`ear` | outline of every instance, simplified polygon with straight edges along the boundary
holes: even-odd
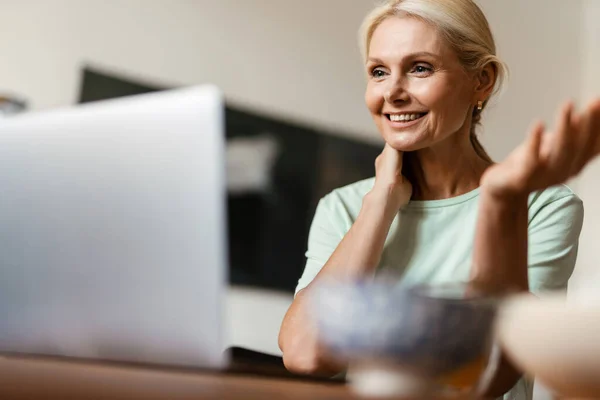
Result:
[[[496,82],[497,76],[497,70],[496,66],[492,63],[488,63],[479,71],[475,75],[475,81],[474,104],[478,101],[483,101],[487,100],[490,96],[494,88]]]

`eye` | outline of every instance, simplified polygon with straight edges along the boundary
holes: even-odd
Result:
[[[433,72],[433,67],[430,65],[426,63],[418,63],[416,64],[415,64],[411,72],[417,75],[422,76],[427,76],[432,74]]]
[[[385,76],[386,75],[386,71],[383,68],[379,67],[375,67],[377,68],[373,68],[370,73],[371,77],[376,78],[381,78]]]

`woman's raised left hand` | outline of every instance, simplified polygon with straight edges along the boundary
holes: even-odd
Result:
[[[582,113],[576,113],[571,102],[566,103],[561,109],[557,118],[557,124],[555,132],[546,132],[543,124],[539,122],[534,125],[527,139],[521,144],[503,161],[490,167],[484,174],[481,180],[481,188],[493,196],[501,199],[527,196],[529,193],[562,183],[576,175],[585,167],[587,163],[600,153],[600,98],[591,103]]]

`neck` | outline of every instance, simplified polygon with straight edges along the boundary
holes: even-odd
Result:
[[[405,162],[410,172],[408,178],[413,186],[413,200],[434,200],[450,198],[464,194],[477,188],[484,172],[490,163],[479,156],[471,143],[468,135],[455,134],[442,143],[414,152],[405,154]]]

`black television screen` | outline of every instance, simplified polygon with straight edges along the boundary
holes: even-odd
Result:
[[[225,113],[226,123],[228,178],[228,207],[229,275],[231,284],[255,286],[292,292],[304,268],[308,232],[318,200],[333,189],[374,175],[374,160],[381,151],[381,147],[322,131],[278,117],[257,114],[228,104]],[[168,88],[87,67],[82,70],[79,98],[81,103],[152,92]]]

